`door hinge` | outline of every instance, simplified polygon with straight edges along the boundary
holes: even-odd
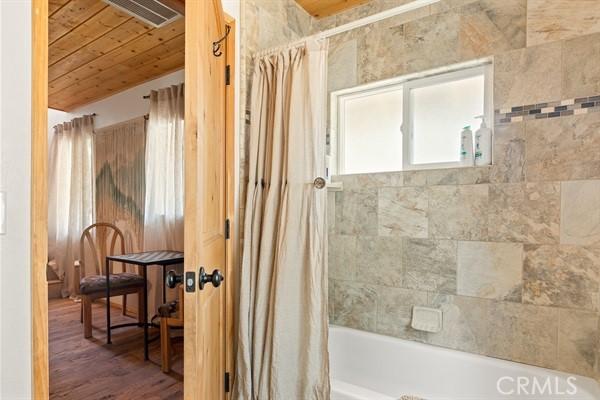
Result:
[[[226,219],[225,224],[225,239],[230,239],[230,220],[228,219]]]
[[[230,392],[230,376],[229,372],[226,372],[224,376],[224,388],[226,393]]]
[[[231,69],[230,65],[226,65],[225,72],[225,77],[226,85],[230,85],[231,83]]]

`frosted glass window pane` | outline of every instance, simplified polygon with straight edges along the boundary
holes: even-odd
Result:
[[[344,141],[343,145],[344,157],[344,174],[376,172],[395,171],[402,170],[402,137],[401,133],[402,117],[402,89],[376,93],[345,100],[344,121]]]
[[[411,90],[413,137],[413,164],[420,164],[450,162],[459,162],[460,138],[463,127],[470,125],[473,131],[477,130],[481,122],[474,117],[484,114],[484,75],[417,88]]]

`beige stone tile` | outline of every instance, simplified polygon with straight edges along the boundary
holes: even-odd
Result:
[[[422,187],[403,187],[391,188],[379,188],[379,216],[378,227],[379,235],[384,236],[394,236],[423,238],[428,236],[428,232],[427,228],[428,222],[428,199],[426,189]]]
[[[340,234],[355,235],[371,235],[373,236],[377,234],[377,196],[377,189],[365,189],[363,190],[344,190],[340,192],[336,192],[336,233]]]
[[[426,176],[427,181],[427,185],[433,186],[436,185],[464,185],[489,183],[490,167],[468,167],[466,168],[455,168],[431,170],[423,171]]]
[[[356,259],[357,255],[357,236],[341,235],[330,235],[328,242],[328,257],[329,277],[341,280],[352,280],[356,278],[357,272],[357,263]]]
[[[542,182],[538,183],[523,183],[490,185],[489,197],[489,240],[500,241],[534,243],[557,243],[559,239],[560,199],[560,184],[553,182]]]
[[[403,171],[403,182],[404,186],[423,186],[427,185],[428,170],[415,170],[413,171]]]
[[[449,11],[455,8],[461,7],[469,4],[478,2],[480,0],[440,0],[439,2],[435,3],[430,6],[431,12],[433,14]]]
[[[527,45],[531,46],[547,42],[571,38],[589,33],[600,31],[600,3],[594,0],[528,0],[527,15]]]
[[[557,366],[558,320],[558,309],[550,307],[531,306],[518,303],[490,301],[489,306],[489,315],[494,316],[486,321],[487,329],[487,339],[485,347],[485,354],[490,356],[543,367],[553,369]]]
[[[344,190],[354,191],[359,190],[386,187],[399,187],[403,186],[403,172],[383,172],[381,173],[349,174],[347,175],[337,175],[332,177],[332,182],[342,182]]]
[[[356,280],[361,282],[382,285],[400,287],[402,286],[403,273],[402,264],[402,238],[396,237],[366,236],[357,237],[355,260],[356,266]]]
[[[587,114],[557,118],[527,121],[526,130],[526,146],[527,150],[525,167],[528,181],[567,180],[587,179],[600,178],[600,130],[600,113],[589,113]]]
[[[343,281],[336,281],[334,289],[334,320],[335,324],[362,330],[375,331],[376,326],[377,306],[377,294],[375,286],[357,282]]]
[[[490,181],[496,183],[502,183],[523,182],[525,179],[525,172],[524,168],[526,151],[525,128],[525,123],[513,123],[505,125],[497,125],[494,130],[493,163],[490,173]]]
[[[336,206],[336,199],[335,192],[327,192],[327,228],[329,235],[335,234]]]
[[[527,0],[483,0],[464,6],[460,9],[461,16],[459,36],[459,48],[461,59],[467,60],[525,47],[526,43],[526,6]]]
[[[457,270],[457,295],[521,302],[523,254],[523,244],[511,243],[479,242],[468,242],[462,241],[458,243]]]
[[[443,296],[430,294],[430,303],[441,308],[444,314],[444,326],[442,332],[429,335],[427,341],[432,344],[514,361],[550,368],[554,368],[557,363],[558,319],[558,308],[532,306],[509,302],[500,302],[484,299],[449,295]]]
[[[405,239],[403,250],[403,258],[404,276],[403,285],[407,288],[424,290],[452,294],[456,293],[456,265],[457,245],[455,241],[443,240],[415,239]]]
[[[524,245],[525,254],[523,276],[523,302],[532,304],[545,305],[599,311],[600,287],[600,249],[593,249],[575,246],[541,245]]]
[[[331,43],[328,53],[328,65],[327,78],[328,88],[329,92],[341,89],[353,87],[358,84],[357,65],[358,65],[357,44],[356,39],[347,41],[336,44]]]
[[[595,369],[597,364],[598,352],[598,330],[599,318],[597,313],[567,309],[560,309],[559,314],[558,362],[558,369],[566,372],[593,377],[597,376]]]
[[[401,24],[390,27],[385,24],[377,23],[364,30],[364,34],[358,38],[358,80],[361,84],[402,75],[406,73],[406,52],[404,35],[405,26]]]
[[[553,43],[544,45],[520,49],[502,53],[495,56],[494,69],[494,105],[496,109],[528,104],[533,104],[561,99],[561,69],[562,43]]]
[[[430,237],[442,239],[475,240],[486,240],[488,232],[487,221],[488,197],[488,185],[481,185],[437,186],[428,187],[429,199],[429,229]]]
[[[377,324],[376,331],[381,334],[407,339],[423,340],[426,333],[415,330],[411,328],[412,311],[413,306],[427,306],[428,298],[427,292],[407,289],[386,287],[377,287],[379,301],[377,313]]]
[[[411,22],[405,23],[404,28],[403,36],[405,47],[402,55],[402,60],[405,60],[405,73],[411,73],[424,71],[434,68],[456,63],[460,61],[459,42],[460,22],[461,18],[459,13],[454,11],[449,11],[443,13],[437,14]]]
[[[328,279],[328,320],[330,324],[334,324],[335,322],[335,304],[334,297],[336,281],[330,277]]]
[[[561,213],[560,242],[564,244],[573,244],[587,246],[600,247],[600,180],[593,180],[589,181],[570,181],[561,183]]]
[[[563,98],[576,98],[581,97],[594,96],[600,93],[600,33],[588,35],[565,41],[563,47],[563,63],[562,84]],[[598,29],[600,32],[600,8],[599,6],[598,21]],[[600,5],[600,1],[596,4]]]
[[[480,354],[484,354],[486,341],[486,331],[487,319],[489,319],[488,306],[489,302],[487,300],[472,298],[449,295],[442,295],[435,293],[429,293],[428,297],[428,301],[431,307],[435,307],[441,309],[443,316],[443,324],[442,331],[438,333],[430,333],[427,335],[426,342],[434,345]]]

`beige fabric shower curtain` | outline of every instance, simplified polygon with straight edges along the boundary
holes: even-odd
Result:
[[[326,44],[309,39],[306,43],[256,57],[252,88],[249,172],[244,229],[244,240],[241,275],[237,365],[234,397],[238,399],[297,400],[329,399],[326,239],[326,189],[316,189],[314,180],[325,175],[325,131],[324,116],[325,104]]]

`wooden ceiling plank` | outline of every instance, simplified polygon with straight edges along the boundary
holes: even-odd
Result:
[[[108,33],[91,42],[55,63],[49,67],[49,80],[50,82],[105,54],[149,32],[152,28],[137,19],[133,18]]]
[[[180,19],[162,28],[152,30],[136,39],[123,45],[104,55],[86,64],[79,67],[75,70],[51,82],[49,86],[49,93],[51,96],[68,87],[91,76],[95,75],[109,68],[113,65],[123,62],[154,47],[162,42],[170,39],[184,33],[184,19]]]
[[[83,23],[78,26],[66,35],[57,40],[49,46],[49,65],[52,65],[67,56],[74,53],[81,48],[99,38],[107,34],[112,30],[134,18],[112,7],[107,7]]]
[[[145,74],[161,73],[162,65],[175,54],[181,53],[185,48],[185,34],[182,34],[175,38],[159,45],[122,63],[117,64],[113,67],[99,73],[77,83],[51,96],[54,100],[58,101],[67,100],[75,97],[79,98],[82,94],[91,91],[100,91],[104,88],[112,89],[110,83],[118,82],[127,83],[127,76],[130,80],[135,75],[137,80],[144,79]],[[184,60],[181,60],[180,68],[184,66]]]
[[[130,75],[120,77],[116,77],[109,81],[105,82],[97,88],[90,88],[84,91],[77,96],[73,96],[62,101],[56,102],[56,106],[68,111],[78,107],[113,95],[117,93],[175,71],[181,69],[184,64],[185,56],[185,52],[178,52],[160,61],[160,63],[152,63],[136,71],[132,71]]]
[[[66,34],[105,8],[110,6],[100,0],[71,0],[57,11],[49,17],[49,30],[48,35],[50,44]]]
[[[296,0],[298,4],[306,10],[311,16],[318,18],[322,18],[330,16],[354,7],[356,7],[369,2],[371,0]]]
[[[53,14],[70,1],[71,0],[49,0],[48,5],[48,12],[50,16]]]

